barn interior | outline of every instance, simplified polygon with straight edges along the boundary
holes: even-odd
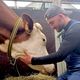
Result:
[[[56,52],[59,46],[60,42],[57,36],[58,34],[58,33],[52,30],[49,26],[44,17],[44,15],[47,9],[51,7],[54,7],[54,5],[57,5],[61,7],[66,10],[66,11],[72,19],[80,20],[80,0],[3,0],[3,1],[7,6],[13,10],[14,10],[15,13],[20,16],[24,13],[29,14],[32,18],[34,21],[34,22],[38,22],[42,25],[43,29],[43,31],[42,31],[46,36],[47,40],[47,44],[46,45],[48,53],[52,53]],[[55,75],[56,77],[63,73],[66,69],[66,65],[64,61],[62,62],[61,62],[57,64],[55,64],[56,68],[55,72],[52,74]],[[12,78],[11,80],[13,80]],[[45,80],[47,80],[46,78]]]

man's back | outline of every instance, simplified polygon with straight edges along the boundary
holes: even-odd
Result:
[[[80,37],[77,36],[80,36],[79,33],[80,35],[80,22],[78,21],[72,21],[65,27],[64,31],[65,30],[64,36],[63,37],[63,41],[65,39],[67,43],[68,41],[69,45],[73,46],[68,48],[70,49],[71,48],[72,48],[71,52],[67,53],[68,55],[65,60],[66,61],[68,70],[74,70],[72,71],[79,70],[80,68]],[[64,45],[64,49],[65,47],[67,45]],[[77,39],[74,39],[75,38]],[[70,42],[71,42],[71,43],[70,44]],[[67,50],[68,50],[68,49],[67,48]]]

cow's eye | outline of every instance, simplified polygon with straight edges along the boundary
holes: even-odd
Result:
[[[44,37],[43,40],[44,41],[45,41]]]

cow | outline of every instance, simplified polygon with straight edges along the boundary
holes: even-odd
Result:
[[[11,54],[13,58],[17,59],[19,56],[24,55],[26,54],[23,52],[27,50],[32,53],[31,55],[35,57],[37,56],[38,57],[46,55],[48,55],[48,53],[46,49],[46,36],[41,32],[42,28],[40,24],[39,23],[35,23],[33,29],[33,31],[32,31],[29,39],[25,41],[14,43],[13,44],[12,54]],[[53,72],[54,66],[55,65],[52,64],[48,65],[34,65],[36,66],[32,65],[27,65],[33,69],[38,70],[38,71],[43,73],[48,72],[50,73]],[[9,40],[6,40],[4,44],[0,44],[0,50],[6,53],[7,51],[8,46],[9,42]]]
[[[24,52],[24,51],[28,50],[28,51],[33,54],[30,55],[35,56],[41,56],[48,55],[48,53],[46,47],[46,37],[42,32],[42,26],[38,23],[34,23],[34,26],[33,23],[30,17],[27,15],[24,15],[24,16],[20,18],[22,19],[19,29],[20,33],[19,34],[17,33],[15,38],[14,41],[12,48],[12,52],[11,55],[14,59],[18,59],[19,56],[24,55],[25,55]],[[19,16],[12,10],[5,5],[2,1],[2,0],[0,2],[0,13],[1,11],[0,16],[0,36],[1,36],[0,40],[1,38],[0,43],[0,56],[2,60],[3,61],[0,61],[1,66],[2,64],[9,65],[9,62],[7,50],[8,48],[10,35],[13,28],[16,21]],[[24,68],[28,68],[26,67],[28,66],[33,69],[40,72],[45,73],[52,73],[54,69],[54,65],[53,64],[45,65],[36,65],[36,66],[29,64],[31,65],[28,65]],[[18,61],[22,63],[19,67],[23,67],[21,66],[25,65],[27,64],[24,64],[20,61]],[[28,29],[25,29],[25,32],[23,28],[25,27]],[[29,30],[30,34],[27,33]],[[26,17],[26,16],[27,16],[27,20]],[[29,25],[26,25],[27,24]],[[36,53],[38,54],[35,54]]]

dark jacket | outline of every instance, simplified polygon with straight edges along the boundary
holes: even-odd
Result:
[[[64,28],[64,33],[62,35],[62,42],[57,52],[54,53],[43,57],[33,57],[32,60],[32,64],[36,65],[37,64],[48,64],[55,63],[65,60],[66,61],[68,70],[72,70],[76,69],[74,70],[80,69],[80,22],[79,21],[71,20]]]

